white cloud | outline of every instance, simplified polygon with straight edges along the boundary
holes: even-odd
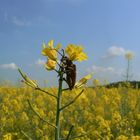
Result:
[[[7,22],[11,23],[17,26],[30,26],[31,24],[31,22],[25,19],[17,17],[18,16],[10,16],[7,12],[6,10],[4,13],[3,11],[3,19],[6,23]]]
[[[92,67],[87,70],[90,72],[97,73],[101,73],[106,72],[104,73],[109,72],[114,72],[116,70],[112,67],[104,67],[93,65]]]
[[[8,64],[4,64],[0,65],[0,68],[5,69],[9,69],[16,70],[18,68],[16,64],[14,63],[10,63]]]
[[[128,51],[123,48],[118,46],[112,46],[109,48],[108,49],[105,55],[101,57],[104,58],[111,58],[115,57],[122,56]]]
[[[45,64],[47,62],[44,60],[39,58],[35,63],[37,66],[41,66]]]
[[[113,81],[118,81],[123,79],[124,77],[123,78],[124,70],[125,69],[119,69],[121,68],[117,69],[113,67],[108,66],[110,67],[105,67],[93,65],[94,66],[92,66],[89,68],[87,70],[88,73],[93,73],[93,77],[99,79],[100,81],[109,80],[110,82]]]
[[[13,17],[12,18],[12,23],[18,26],[29,26],[31,23],[29,21],[23,20],[20,19],[15,16]]]

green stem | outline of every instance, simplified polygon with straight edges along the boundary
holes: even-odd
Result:
[[[72,125],[67,136],[66,140],[69,140],[70,138],[70,136],[74,127],[73,125]]]
[[[32,104],[31,104],[30,100],[27,100],[29,105],[32,110],[41,120],[45,122],[49,125],[55,128],[56,128],[56,126],[46,120],[42,118],[38,112],[34,109]]]
[[[55,140],[60,140],[60,115],[61,101],[62,89],[63,75],[64,74],[60,74],[59,83],[58,96],[57,101],[57,105],[56,118],[56,123],[55,136]]]
[[[82,93],[83,93],[84,89],[73,99],[73,100],[64,106],[60,108],[60,112],[61,111],[72,104],[79,98]]]
[[[38,90],[47,94],[51,96],[56,98],[57,100],[57,96],[56,96],[52,94],[47,91],[44,90],[39,87],[35,88],[35,90]]]
[[[31,138],[22,130],[19,131],[28,139],[26,140],[32,140],[32,138]]]
[[[129,73],[130,61],[128,60],[127,72],[126,77],[126,81],[130,80],[129,79]]]

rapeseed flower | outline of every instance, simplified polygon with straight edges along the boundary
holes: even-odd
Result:
[[[3,136],[3,140],[12,140],[12,134],[10,133],[8,133]]]
[[[126,51],[125,57],[127,60],[131,60],[133,57],[133,56],[132,52],[128,51],[127,53]]]
[[[57,51],[60,49],[61,45],[59,44],[58,43],[55,49],[54,46],[54,40],[50,40],[47,45],[46,45],[44,42],[42,46],[43,48],[43,49],[41,53],[42,53],[42,55],[46,56],[50,59],[55,60],[57,59]]]
[[[87,60],[87,55],[83,52],[83,48],[80,46],[75,45],[73,44],[69,44],[65,49],[65,51],[71,61],[79,61],[80,62],[84,60]]]
[[[49,59],[48,60],[46,64],[45,63],[45,68],[48,70],[54,70],[56,66],[56,61]]]

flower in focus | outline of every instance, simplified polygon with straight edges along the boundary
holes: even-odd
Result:
[[[75,61],[80,61],[80,62],[84,60],[87,60],[87,55],[83,52],[83,48],[81,46],[77,46],[73,44],[69,44],[65,49],[65,51],[69,57],[70,60]]]
[[[47,46],[44,42],[42,46],[43,48],[43,49],[41,53],[42,53],[42,55],[46,56],[50,59],[55,60],[57,59],[57,50],[60,49],[61,45],[59,44],[58,43],[55,49],[53,45],[54,43],[53,39],[52,41],[51,39],[48,43],[48,44]]]
[[[77,82],[76,81],[75,88],[79,88],[84,86],[87,82],[90,78],[91,80],[91,74],[89,74],[85,76]]]
[[[132,52],[128,51],[130,52],[126,52],[125,57],[126,59],[131,60],[133,56]]]
[[[45,68],[48,70],[54,70],[56,66],[56,61],[54,61],[50,59],[49,58],[46,64],[45,63]]]

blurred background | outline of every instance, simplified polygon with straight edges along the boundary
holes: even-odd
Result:
[[[134,55],[130,63],[130,73],[133,75],[130,80],[140,80],[139,66],[140,54],[139,56],[140,48],[140,8],[139,9],[140,1],[138,0],[115,0],[117,1],[109,0],[104,1],[102,0],[29,0],[0,0],[0,83],[7,81],[17,84],[21,78],[17,70],[17,67],[21,67],[22,71],[32,78],[37,80],[42,85],[48,86],[57,85],[57,75],[53,72],[45,71],[44,64],[47,60],[41,55],[42,45],[43,42],[47,43],[50,39],[54,39],[54,44],[61,43],[63,48],[67,46],[67,44],[71,43],[84,46],[83,47],[88,56],[88,60],[81,63],[76,63],[77,67],[77,79],[78,79],[88,73],[93,73],[93,78],[96,78],[103,82],[105,80],[109,82],[124,80],[127,67],[127,61],[124,55],[129,51]]]

